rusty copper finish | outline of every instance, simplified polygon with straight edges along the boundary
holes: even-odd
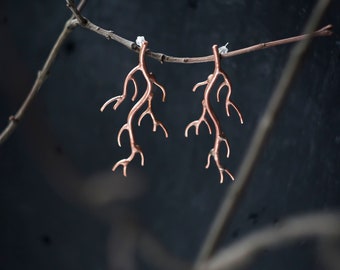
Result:
[[[168,137],[168,133],[166,129],[162,123],[155,118],[151,105],[153,96],[153,85],[155,85],[161,89],[162,93],[162,101],[165,102],[166,95],[165,88],[157,82],[153,74],[148,72],[145,61],[145,53],[148,45],[148,41],[144,41],[140,49],[139,56],[139,64],[128,73],[125,80],[122,95],[117,96],[110,99],[104,103],[100,110],[103,111],[111,102],[116,102],[112,109],[116,110],[118,107],[124,100],[126,98],[127,92],[128,83],[132,81],[134,85],[134,94],[131,101],[133,101],[137,98],[138,92],[138,88],[137,83],[134,77],[133,77],[136,72],[141,71],[146,81],[147,85],[146,89],[144,93],[141,98],[137,101],[130,111],[127,118],[127,123],[122,126],[118,133],[117,141],[119,146],[121,146],[121,142],[120,138],[124,130],[128,131],[130,141],[131,153],[129,157],[119,161],[113,166],[112,170],[115,171],[119,166],[123,166],[123,173],[125,177],[126,175],[127,165],[131,162],[137,153],[141,156],[141,165],[144,166],[144,156],[140,146],[136,144],[132,127],[134,118],[137,112],[147,103],[147,107],[145,110],[140,116],[138,120],[138,125],[140,125],[142,120],[146,115],[150,115],[153,122],[153,131],[155,132],[158,125],[162,128],[166,137]]]
[[[221,69],[220,62],[220,56],[217,45],[215,45],[212,47],[214,55],[215,68],[213,73],[209,75],[206,81],[200,82],[196,84],[193,88],[194,93],[198,87],[206,85],[204,92],[204,98],[202,101],[202,106],[203,108],[202,113],[199,119],[192,122],[186,127],[185,132],[185,136],[188,137],[188,132],[191,127],[194,126],[196,135],[198,135],[199,127],[202,122],[206,124],[210,134],[212,134],[212,129],[207,119],[208,114],[214,125],[215,129],[215,138],[214,147],[210,150],[205,168],[209,168],[210,162],[211,157],[213,157],[220,174],[220,183],[223,183],[224,177],[224,172],[228,174],[233,181],[234,179],[233,175],[226,169],[220,164],[219,154],[221,143],[225,143],[227,150],[226,156],[229,157],[230,153],[230,147],[227,139],[221,128],[219,121],[210,104],[209,97],[211,90],[216,83],[219,76],[222,76],[223,82],[219,86],[217,90],[217,101],[220,102],[220,93],[223,87],[227,86],[228,90],[225,105],[227,115],[230,116],[229,106],[233,107],[237,113],[239,117],[241,124],[243,124],[242,116],[240,112],[236,106],[231,102],[230,98],[232,90],[232,87],[229,79],[225,72]]]

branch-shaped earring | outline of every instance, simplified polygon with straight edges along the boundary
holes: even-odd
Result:
[[[162,123],[155,118],[151,105],[153,96],[153,85],[155,85],[161,89],[162,93],[162,100],[164,103],[166,96],[165,88],[157,82],[155,76],[151,73],[148,72],[145,61],[145,53],[148,45],[148,41],[143,41],[139,53],[139,64],[128,73],[124,82],[123,92],[122,95],[117,96],[110,99],[104,103],[100,110],[103,111],[107,106],[113,102],[116,102],[112,109],[116,110],[126,97],[128,84],[132,80],[134,87],[134,94],[132,98],[132,102],[136,99],[138,92],[138,87],[134,76],[136,72],[141,71],[147,84],[146,89],[141,98],[137,101],[128,114],[127,121],[121,128],[118,133],[117,141],[119,146],[121,146],[121,135],[125,130],[128,131],[130,141],[131,153],[129,157],[119,161],[113,166],[112,170],[115,171],[118,166],[123,166],[123,174],[126,176],[127,165],[133,160],[134,156],[138,153],[141,158],[141,165],[144,166],[144,156],[140,146],[136,144],[132,127],[134,118],[137,112],[140,111],[141,107],[147,104],[147,108],[145,110],[140,116],[138,120],[138,125],[139,127],[144,116],[149,115],[153,122],[153,131],[155,132],[158,125],[162,128],[166,137],[168,137],[168,132]]]
[[[194,93],[198,87],[205,85],[204,95],[204,99],[202,101],[202,106],[203,108],[202,113],[199,119],[190,123],[185,130],[185,136],[188,137],[188,132],[191,127],[194,126],[196,135],[198,135],[199,127],[201,123],[205,123],[208,129],[210,134],[212,134],[212,130],[210,125],[207,119],[207,115],[209,116],[214,125],[215,129],[215,138],[214,147],[210,150],[205,168],[209,168],[210,164],[210,158],[213,157],[220,174],[220,183],[223,183],[224,177],[224,172],[228,174],[233,181],[234,179],[233,175],[226,169],[221,165],[219,157],[219,152],[221,143],[225,143],[227,150],[226,156],[229,157],[230,153],[230,147],[227,139],[221,128],[219,121],[210,104],[209,97],[211,90],[216,83],[219,76],[222,76],[223,82],[219,86],[217,90],[217,101],[220,102],[220,93],[223,87],[227,86],[228,90],[225,104],[227,116],[230,116],[229,106],[233,107],[237,113],[239,117],[241,124],[243,124],[242,116],[236,105],[233,104],[230,99],[232,89],[230,81],[228,77],[225,72],[221,69],[220,62],[220,54],[217,45],[215,45],[212,47],[214,55],[215,68],[213,73],[208,76],[207,80],[196,84],[193,88]]]

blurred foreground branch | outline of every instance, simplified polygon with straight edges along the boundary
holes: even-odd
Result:
[[[263,250],[292,242],[299,239],[306,238],[315,238],[318,240],[339,239],[340,235],[340,214],[312,214],[310,215],[300,216],[288,219],[279,224],[275,227],[271,227],[262,229],[245,237],[237,242],[222,250],[215,255],[205,263],[204,263],[197,269],[204,270],[238,269],[241,267],[249,263]]]

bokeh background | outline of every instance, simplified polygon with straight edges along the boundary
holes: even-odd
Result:
[[[123,133],[121,149],[117,144],[116,137],[133,103],[127,99],[116,112],[108,108],[102,113],[98,110],[107,99],[121,93],[125,76],[137,64],[138,56],[121,45],[78,27],[64,44],[46,82],[17,130],[0,149],[0,269],[176,269],[194,260],[226,190],[234,183],[227,178],[221,186],[214,162],[208,170],[203,167],[214,140],[203,125],[197,137],[191,128],[189,138],[183,137],[186,125],[201,115],[202,91],[191,92],[193,86],[213,72],[213,63],[188,65],[161,63],[147,59],[148,67],[167,91],[166,103],[161,103],[161,93],[156,91],[153,108],[157,118],[162,121],[169,131],[169,138],[165,139],[160,129],[153,133],[151,121],[148,117],[142,121],[141,127],[135,126],[136,139],[145,154],[145,166],[141,168],[138,157],[128,166],[128,178],[123,178],[121,168],[112,174],[112,164],[130,154],[127,134]],[[331,37],[314,39],[254,172],[249,187],[230,228],[220,243],[224,246],[263,226],[276,226],[286,217],[297,214],[340,209],[340,68],[340,1],[333,1],[319,26],[333,23],[335,34]],[[227,41],[229,50],[299,34],[307,21],[315,1],[300,0],[256,1],[235,0],[127,1],[89,0],[82,13],[92,21],[130,40],[142,35],[148,40],[152,50],[178,56],[200,56],[210,54],[212,44],[224,45]],[[0,128],[5,128],[9,116],[15,112],[27,94],[65,22],[72,15],[62,0],[7,1],[0,0]],[[222,60],[222,66],[233,82],[232,100],[241,109],[245,122],[241,126],[235,111],[228,119],[223,104],[213,103],[231,146],[230,159],[223,159],[223,164],[235,174],[266,104],[279,78],[292,45],[285,45]],[[315,241],[307,240],[277,249],[268,249],[252,264],[251,269],[326,269]],[[146,86],[138,76],[141,88]]]

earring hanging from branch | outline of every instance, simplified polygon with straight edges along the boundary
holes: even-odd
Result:
[[[207,116],[209,116],[214,125],[215,131],[215,140],[213,148],[210,150],[205,168],[209,168],[210,162],[211,157],[213,157],[220,174],[220,183],[223,183],[224,177],[224,172],[228,174],[231,179],[234,180],[233,175],[226,169],[221,165],[219,155],[221,143],[225,143],[227,150],[226,156],[229,157],[230,153],[230,147],[227,139],[220,125],[220,123],[216,115],[213,110],[212,106],[209,100],[210,94],[213,87],[217,82],[219,76],[222,76],[223,82],[218,86],[217,93],[217,101],[220,102],[220,93],[223,88],[226,87],[228,88],[226,97],[225,106],[226,112],[228,116],[230,116],[230,112],[229,108],[231,107],[235,110],[239,117],[241,124],[243,124],[243,119],[241,114],[239,110],[234,103],[230,100],[232,89],[231,83],[226,73],[222,69],[220,63],[220,54],[217,45],[214,45],[212,48],[214,57],[215,67],[214,72],[208,76],[207,80],[202,82],[197,83],[193,88],[194,93],[198,87],[205,85],[204,96],[202,103],[202,113],[199,119],[194,121],[187,125],[185,132],[185,136],[188,137],[188,132],[190,128],[194,126],[196,135],[198,135],[200,123],[205,123],[207,127],[210,134],[212,134],[212,129],[208,121]]]
[[[143,39],[139,41],[141,45],[139,53],[139,64],[128,73],[124,82],[123,91],[122,95],[117,96],[110,99],[104,103],[100,110],[102,111],[111,103],[115,102],[113,108],[115,111],[126,98],[129,82],[132,81],[134,88],[134,94],[132,97],[132,101],[136,100],[138,93],[138,86],[134,76],[136,72],[140,71],[147,83],[145,91],[141,98],[139,99],[131,109],[127,117],[127,121],[120,129],[117,137],[118,145],[121,146],[121,136],[124,131],[128,131],[129,139],[130,141],[131,153],[128,158],[122,159],[115,164],[112,169],[114,172],[119,166],[123,166],[123,172],[124,176],[127,176],[126,169],[127,171],[127,166],[133,159],[137,153],[140,155],[142,167],[144,164],[144,156],[140,146],[135,143],[135,137],[133,131],[133,121],[136,113],[140,111],[143,106],[147,104],[147,108],[145,110],[140,116],[138,120],[138,126],[140,126],[142,119],[149,114],[153,122],[153,131],[155,132],[158,125],[162,128],[166,137],[168,137],[168,133],[164,125],[156,119],[152,110],[153,89],[153,85],[156,85],[162,92],[162,100],[164,103],[166,96],[165,88],[157,82],[155,76],[147,70],[145,59],[145,53],[147,49],[148,42]]]

